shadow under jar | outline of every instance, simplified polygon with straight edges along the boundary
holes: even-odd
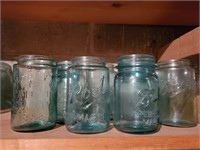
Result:
[[[79,133],[95,133],[102,132],[108,130],[109,126],[110,114],[109,109],[109,71],[105,64],[104,60],[98,57],[83,56],[81,57],[76,57],[71,60],[72,66],[68,68],[68,96],[66,109],[65,122],[67,129],[72,132]]]
[[[29,55],[26,55],[18,57],[17,62],[13,67],[13,103],[11,111],[11,125],[13,130],[18,131],[31,131],[44,130],[53,128],[56,124],[56,104],[55,100],[56,92],[56,71],[57,73],[56,63],[53,59],[45,56]]]
[[[194,69],[191,68],[189,60],[183,59],[181,60],[172,60],[159,62],[156,71],[159,81],[159,101],[160,117],[160,121],[162,124],[179,127],[189,127],[196,126],[197,124],[197,114],[196,97],[195,99],[196,93],[196,89],[195,76]]]
[[[158,131],[159,127],[158,99],[158,81],[154,71],[155,67],[155,60],[153,56],[140,54],[133,55],[128,55],[122,56],[118,58],[118,72],[115,78],[115,87],[114,85],[115,90],[114,113],[114,125],[118,130],[126,132],[135,133],[152,133]]]

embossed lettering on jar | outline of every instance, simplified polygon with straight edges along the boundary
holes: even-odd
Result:
[[[128,55],[122,56],[118,58],[118,72],[115,78],[115,90],[114,113],[114,124],[116,128],[120,130],[125,132],[140,133],[150,133],[158,131],[159,125],[158,102],[158,81],[154,71],[155,67],[155,60],[153,56],[149,55],[143,55],[137,54],[135,55]]]
[[[109,126],[109,75],[108,68],[105,67],[105,63],[103,59],[97,57],[85,56],[80,57],[76,57],[71,60],[72,66],[68,70],[68,97],[66,109],[65,121],[67,129],[72,132],[81,133],[93,133],[102,132],[107,130]]]
[[[159,81],[160,88],[159,95],[160,120],[162,124],[180,127],[187,127],[194,126],[197,124],[197,120],[196,99],[195,100],[196,91],[195,76],[194,69],[191,68],[189,60],[183,60],[185,59],[181,60],[171,60],[167,61],[159,62],[156,71]]]
[[[13,76],[13,105],[11,111],[11,119],[12,129],[16,131],[29,131],[44,130],[49,129],[54,127],[56,123],[56,105],[55,101],[56,91],[56,62],[51,58],[44,56],[27,55],[21,56],[17,59],[17,64],[14,65]]]

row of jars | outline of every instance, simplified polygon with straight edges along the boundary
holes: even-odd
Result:
[[[167,125],[179,127],[191,127],[197,125],[197,115],[195,95],[196,96],[194,70],[191,68],[188,60],[173,60],[161,62],[156,65],[155,59],[152,55],[135,54],[131,55],[125,55],[118,58],[118,63],[116,67],[110,66],[106,67],[106,63],[102,58],[89,56],[76,57],[71,60],[58,63],[53,59],[45,56],[37,56],[31,55],[25,56],[21,56],[17,59],[17,63],[13,67],[13,97],[11,113],[11,125],[13,130],[18,131],[29,131],[44,130],[54,128],[57,122],[61,123],[65,123],[67,129],[72,132],[79,133],[95,133],[107,131],[110,125],[110,118],[113,118],[113,123],[116,128],[121,131],[135,133],[149,133],[158,131],[160,127],[160,123]],[[108,67],[112,69],[110,74]],[[113,70],[117,67],[117,73]]]

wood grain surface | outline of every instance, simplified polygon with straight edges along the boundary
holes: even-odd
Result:
[[[31,132],[25,133],[12,131],[10,125],[10,113],[0,114],[1,122],[1,133],[0,146],[3,150],[22,149],[28,150],[37,149],[41,150],[46,149],[50,150],[57,149],[65,149],[69,150],[80,149],[115,149],[186,149],[199,148],[199,134],[200,123],[198,126],[190,128],[178,128],[166,126],[162,126],[160,130],[153,134],[144,134],[142,135],[138,134],[134,134],[124,133],[117,130],[111,125],[111,129],[107,132],[96,134],[78,134],[72,133],[67,130],[64,125],[59,125],[55,128],[51,130],[39,132]]]
[[[166,60],[173,59],[184,58],[191,57],[191,60],[195,57],[195,59],[197,66],[200,66],[198,65],[199,61],[198,61],[200,50],[200,27],[198,27],[183,35],[169,43],[162,47],[158,52],[158,60]],[[195,56],[194,55],[196,55],[196,58]]]
[[[41,2],[37,1],[25,1],[21,2],[13,1],[12,2],[6,1],[2,1],[1,4],[2,11],[1,14],[3,20],[18,20],[47,21],[78,22],[84,23],[88,22],[99,23],[120,24],[159,25],[199,25],[199,5],[198,1],[127,1],[106,1],[80,2],[59,1],[61,2],[49,1],[45,1]]]

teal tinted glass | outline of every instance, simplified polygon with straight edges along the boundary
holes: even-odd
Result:
[[[68,70],[68,99],[67,101],[65,121],[67,129],[72,132],[81,133],[96,133],[106,131],[109,127],[109,119],[110,114],[109,109],[109,75],[108,68],[105,67],[105,62],[102,58],[87,56],[77,57],[71,60],[72,66]]]
[[[117,129],[125,132],[140,133],[146,133],[158,131],[159,125],[158,98],[158,81],[154,71],[155,67],[155,60],[153,56],[149,55],[126,55],[118,58],[118,72],[115,78],[115,90],[114,113],[114,125]]]
[[[11,121],[12,129],[16,131],[31,131],[44,130],[52,128],[56,125],[56,84],[56,77],[57,71],[56,66],[56,62],[51,58],[44,56],[27,55],[19,57],[17,61],[18,63],[14,65],[13,76],[13,103],[11,111]]]

